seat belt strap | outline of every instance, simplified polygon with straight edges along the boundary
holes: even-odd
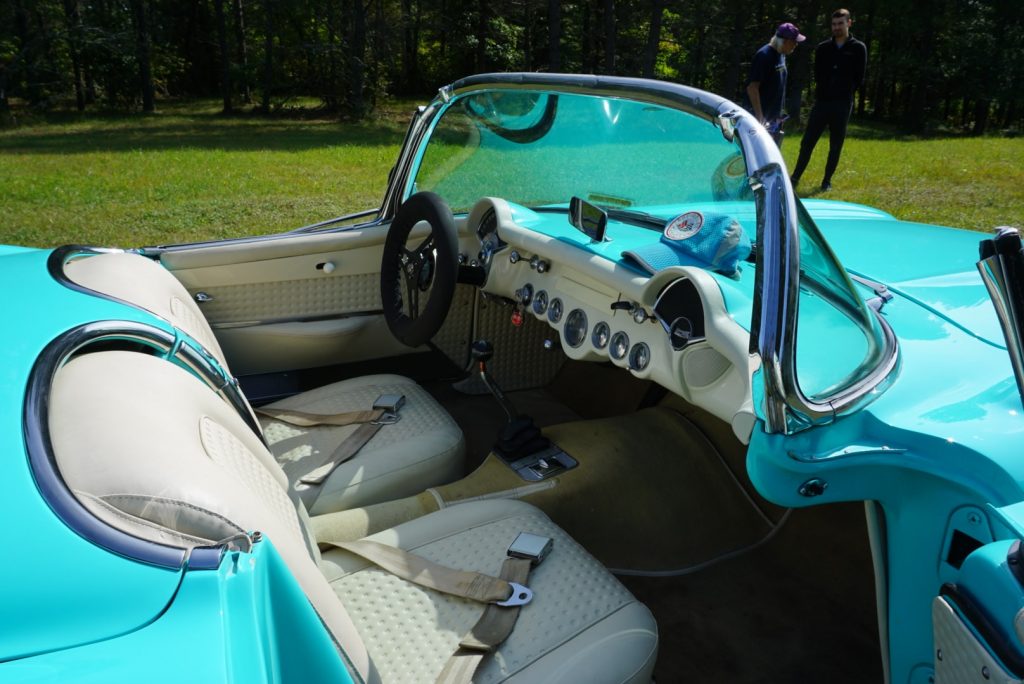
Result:
[[[344,541],[318,540],[319,543],[337,547],[355,554],[400,578],[430,589],[488,604],[478,621],[462,639],[457,650],[450,657],[436,680],[437,684],[470,684],[473,676],[483,659],[505,641],[514,629],[521,607],[532,600],[532,591],[525,586],[531,568],[542,561],[551,549],[552,539],[523,532],[519,534],[509,549],[498,578],[480,573],[451,569],[401,549],[370,540]]]
[[[405,395],[386,394],[376,398],[372,409],[331,414],[318,414],[286,409],[260,408],[257,412],[270,418],[301,427],[312,427],[324,425],[341,426],[360,424],[358,428],[341,442],[330,455],[311,470],[308,469],[308,461],[302,460],[284,463],[282,466],[289,481],[313,486],[322,484],[338,466],[354,457],[377,432],[384,425],[396,423],[400,418],[399,411],[405,402]],[[300,467],[303,472],[296,472]]]
[[[457,650],[451,655],[436,680],[437,684],[469,684],[484,658],[508,638],[513,630],[520,611],[520,606],[500,607],[490,603],[485,608],[479,620],[462,639]],[[506,558],[499,577],[513,583],[521,584],[525,583],[532,565],[531,560],[519,558]]]
[[[508,605],[523,605],[532,598],[532,592],[520,583],[513,583],[504,579],[472,571],[458,570],[435,563],[427,559],[399,548],[369,540],[364,539],[355,541],[316,540],[320,543],[337,547],[361,557],[397,577],[424,587],[451,595],[484,603]]]
[[[361,425],[354,432],[341,442],[324,462],[312,470],[293,478],[286,463],[284,469],[290,480],[294,479],[303,484],[310,485],[320,485],[338,466],[354,457],[377,432],[384,424],[377,422],[368,422]],[[309,466],[299,461],[302,465]]]
[[[381,418],[385,413],[385,409],[376,409],[344,412],[333,414],[317,414],[287,409],[257,408],[256,413],[293,425],[301,427],[311,427],[323,425],[342,426],[371,423]]]

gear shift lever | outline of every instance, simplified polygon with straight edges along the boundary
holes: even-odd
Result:
[[[494,352],[493,345],[487,340],[481,339],[475,341],[471,346],[470,354],[471,356],[470,369],[476,365],[482,382],[496,399],[506,414],[509,423],[513,422],[518,415],[514,407],[501,390],[487,371],[486,364],[493,356]]]
[[[497,401],[507,415],[507,422],[500,432],[498,440],[494,447],[494,451],[507,461],[513,461],[550,447],[550,441],[542,435],[531,417],[519,414],[513,405],[487,371],[486,363],[493,357],[494,351],[493,345],[487,340],[481,339],[472,343],[470,353],[471,358],[470,369],[476,364],[481,380]]]

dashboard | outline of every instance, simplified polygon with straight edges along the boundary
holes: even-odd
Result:
[[[757,359],[748,353],[749,333],[728,314],[720,287],[714,277],[699,267],[673,266],[648,275],[516,222],[513,207],[502,199],[484,198],[476,203],[461,229],[462,247],[471,261],[486,270],[483,292],[513,300],[524,315],[531,315],[557,331],[565,355],[580,361],[607,361],[641,378],[652,380],[731,424],[736,435],[746,444],[754,423],[751,396],[751,377]]]

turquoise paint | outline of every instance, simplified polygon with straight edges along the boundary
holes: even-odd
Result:
[[[0,245],[0,257],[23,252],[35,251],[34,248],[23,247],[19,246],[9,245]]]
[[[805,204],[842,264],[849,271],[886,284],[893,291],[910,299],[1000,347],[1004,345],[1003,337],[987,294],[976,268],[979,242],[987,236],[977,232],[899,221],[865,212],[846,215],[836,211],[842,203],[819,204],[808,200]]]
[[[6,293],[4,327],[18,321],[18,329],[0,328],[0,435],[6,436],[6,450],[0,457],[0,482],[4,483],[5,496],[0,498],[0,517],[19,522],[4,529],[4,540],[8,561],[0,565],[0,606],[7,617],[4,630],[0,630],[0,660],[21,657],[122,635],[147,625],[161,613],[176,592],[182,573],[128,561],[86,541],[63,524],[39,496],[30,472],[22,438],[23,397],[32,363],[46,344],[63,332],[87,321],[106,319],[142,321],[165,326],[139,310],[69,290],[50,278],[45,267],[49,251],[27,250],[10,252],[0,258],[0,286]],[[43,591],[27,591],[32,587],[42,587]],[[31,291],[32,297],[17,296]]]
[[[64,681],[103,684],[111,682],[143,681],[154,684],[196,681],[215,683],[332,682],[347,684],[353,682],[330,638],[268,538],[255,545],[252,553],[228,552],[217,571],[188,571],[169,609],[150,625],[120,637],[0,665],[0,674],[5,682]]]
[[[799,507],[836,501],[876,500],[883,506],[887,528],[891,649],[893,682],[908,682],[932,666],[930,605],[944,578],[954,571],[941,562],[947,521],[961,506],[1004,506],[1024,499],[1024,459],[1020,458],[1019,444],[1024,443],[1024,415],[1006,352],[966,333],[948,320],[899,296],[882,309],[900,341],[902,363],[895,383],[863,410],[827,425],[787,437],[754,431],[747,457],[748,470],[756,488],[776,503]],[[830,485],[823,496],[808,500],[797,493],[800,484],[812,477],[823,478]],[[874,452],[822,458],[848,450],[851,444],[874,448]],[[996,534],[1012,539],[1021,532],[1004,527]]]

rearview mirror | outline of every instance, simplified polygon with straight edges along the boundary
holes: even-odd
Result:
[[[607,213],[599,207],[586,201],[579,197],[573,196],[570,201],[569,212],[569,222],[576,228],[595,241],[600,242],[604,241],[607,223]]]

